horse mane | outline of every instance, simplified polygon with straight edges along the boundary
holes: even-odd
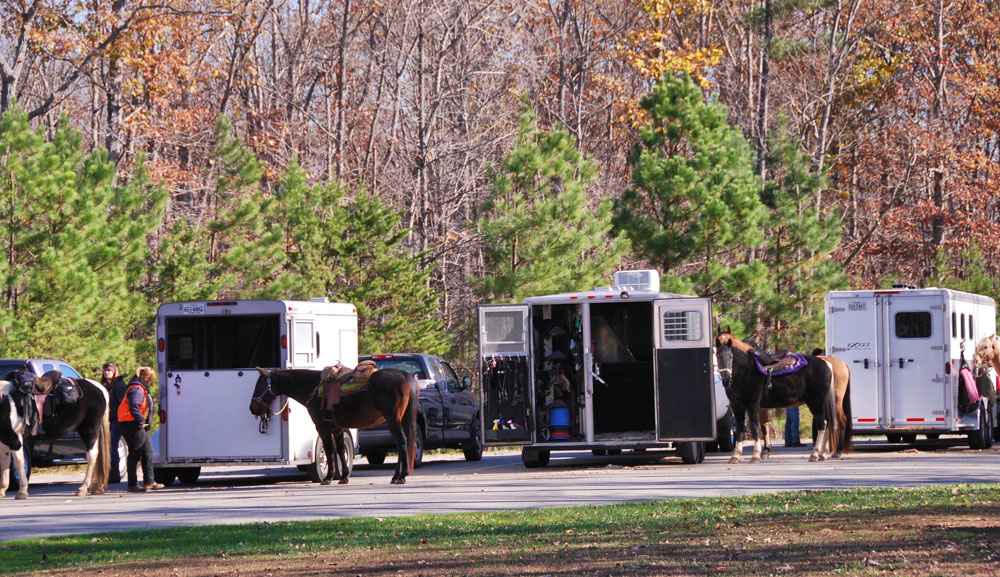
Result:
[[[731,332],[726,331],[721,333],[717,337],[717,342],[721,344],[728,340],[732,345],[735,348],[747,353],[755,351],[755,347],[746,342],[734,337]]]

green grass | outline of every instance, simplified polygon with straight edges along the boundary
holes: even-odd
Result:
[[[880,516],[903,513],[934,514],[936,510],[979,507],[987,503],[1000,507],[1000,485],[960,485],[922,488],[859,489],[839,491],[815,491],[732,498],[675,499],[598,507],[594,506],[540,510],[528,515],[517,511],[405,517],[340,519],[305,522],[286,522],[132,531],[13,541],[0,544],[0,572],[16,573],[134,561],[200,557],[263,557],[304,555],[330,548],[333,543],[340,550],[408,549],[432,542],[437,548],[502,547],[518,550],[526,543],[579,541],[612,542],[635,534],[655,534],[657,539],[688,539],[692,537],[711,537],[721,523],[727,526],[785,518],[790,525],[825,515],[846,512],[859,516]]]

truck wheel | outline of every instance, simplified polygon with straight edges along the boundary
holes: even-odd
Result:
[[[684,464],[696,464],[702,462],[704,459],[705,454],[703,442],[693,441],[695,442],[680,442],[676,444],[678,456],[680,456]]]
[[[968,443],[971,449],[977,450],[981,450],[987,447],[986,437],[988,425],[988,419],[981,404],[977,412],[978,418],[978,429],[968,433]]]
[[[364,453],[367,460],[371,465],[382,465],[386,458],[386,452],[377,450],[369,450]]]
[[[154,468],[154,478],[155,482],[168,486],[172,484],[176,479],[176,469],[172,468]],[[123,476],[123,480],[127,479]]]
[[[180,482],[186,484],[195,484],[200,476],[201,467],[188,467],[177,469],[177,477]]]
[[[472,430],[469,440],[465,441],[462,445],[463,452],[466,460],[470,462],[476,462],[481,460],[483,455],[483,442],[481,434],[480,422],[480,418],[478,415],[472,422],[471,426]]]
[[[736,433],[735,418],[731,408],[729,409],[724,417],[718,421],[717,426],[718,433],[717,440],[717,444],[719,452],[728,453],[732,452],[735,447],[735,437]]]
[[[118,483],[127,480],[127,469],[128,447],[127,441],[124,437],[120,437],[117,449],[119,459],[118,464]],[[154,477],[156,472],[154,468]],[[168,483],[162,483],[165,485]]]
[[[416,452],[414,460],[414,469],[421,467],[423,457],[425,441],[424,433],[422,428],[418,428],[418,432],[416,448]]]
[[[550,451],[545,450],[541,451],[522,449],[522,462],[526,468],[536,468],[548,465],[550,458]]]

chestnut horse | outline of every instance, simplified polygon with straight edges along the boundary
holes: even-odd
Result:
[[[272,370],[257,368],[260,373],[250,404],[250,412],[258,417],[268,418],[271,413],[271,405],[279,395],[288,396],[306,407],[320,437],[330,466],[321,484],[330,484],[334,474],[335,464],[339,464],[340,484],[348,483],[350,470],[347,463],[343,429],[349,428],[366,429],[386,421],[395,441],[399,458],[391,484],[403,484],[414,467],[418,429],[417,419],[419,388],[416,379],[412,374],[396,369],[382,369],[373,373],[364,390],[343,396],[335,409],[336,423],[340,428],[333,430],[332,425],[321,417],[322,399],[316,394],[321,378],[321,371],[302,369]],[[332,458],[336,444],[337,462]]]

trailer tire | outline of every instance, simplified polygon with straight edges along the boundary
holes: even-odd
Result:
[[[905,434],[900,436],[903,443],[911,444],[916,442],[916,434]]]
[[[887,434],[886,437],[888,443],[892,444],[896,444],[901,443],[903,439],[902,435],[898,434]]]
[[[177,469],[177,477],[180,482],[186,484],[195,484],[200,476],[201,467],[187,467],[183,468]]]
[[[705,456],[705,452],[704,443],[699,441],[693,441],[691,442],[682,442],[676,443],[677,452],[684,464],[696,464],[702,462]]]
[[[158,483],[168,486],[174,483],[177,477],[176,469],[172,468],[154,468],[154,480]]]
[[[989,423],[988,417],[982,405],[981,404],[977,412],[979,424],[977,430],[968,432],[968,443],[970,448],[974,450],[981,450],[987,448],[987,443],[986,436],[988,431]]]
[[[544,450],[536,450],[522,449],[522,462],[526,468],[536,468],[548,465],[550,458],[550,451]]]
[[[608,453],[607,449],[592,449],[592,455],[597,456],[604,456]]]

